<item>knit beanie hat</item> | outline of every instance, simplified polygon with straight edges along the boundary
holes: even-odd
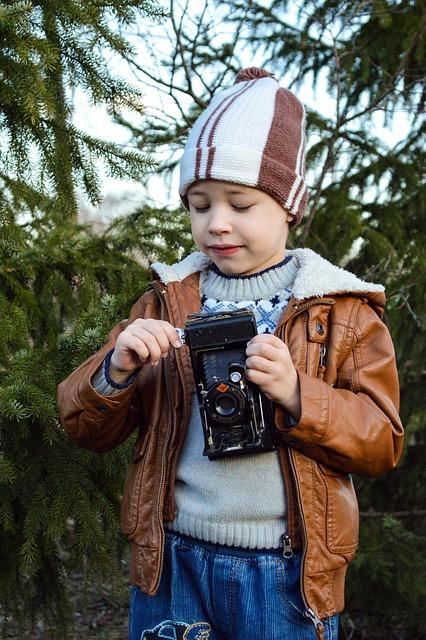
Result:
[[[254,187],[269,194],[294,216],[289,226],[294,227],[300,220],[306,207],[308,195],[305,179],[305,109],[293,93],[281,87],[272,75],[263,69],[252,67],[239,72],[233,86],[215,95],[209,105],[197,119],[190,132],[180,164],[180,183],[179,192],[184,205],[188,208],[187,190],[192,184],[200,180],[219,180]]]

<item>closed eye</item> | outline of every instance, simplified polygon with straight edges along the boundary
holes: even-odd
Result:
[[[192,205],[194,210],[199,213],[204,213],[208,211],[210,207],[209,203],[208,205],[200,206]],[[251,205],[242,206],[232,205],[231,205],[234,210],[238,212],[244,212],[248,211],[251,207]]]
[[[233,207],[236,211],[240,212],[244,212],[249,210],[251,206],[250,205],[246,206],[237,206],[233,205]]]

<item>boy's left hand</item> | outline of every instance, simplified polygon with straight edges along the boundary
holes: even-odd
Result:
[[[246,376],[249,381],[256,384],[265,394],[270,399],[284,406],[295,419],[299,420],[301,411],[300,391],[298,375],[291,358],[287,345],[276,336],[269,334],[261,334],[253,337],[248,343],[246,351],[247,358],[246,363]]]

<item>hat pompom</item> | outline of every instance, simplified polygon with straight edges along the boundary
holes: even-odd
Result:
[[[236,84],[240,82],[258,79],[265,77],[270,77],[275,79],[273,75],[264,69],[256,67],[249,67],[239,71],[236,77],[234,84]]]

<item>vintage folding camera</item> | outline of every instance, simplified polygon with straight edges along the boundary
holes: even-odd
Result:
[[[189,346],[201,416],[205,446],[203,454],[208,456],[210,460],[229,456],[271,451],[276,449],[273,434],[273,414],[272,403],[260,390],[257,386],[247,381],[245,374],[245,366],[247,342],[257,333],[256,322],[253,314],[248,308],[235,311],[210,314],[190,314],[185,325],[184,341]]]

